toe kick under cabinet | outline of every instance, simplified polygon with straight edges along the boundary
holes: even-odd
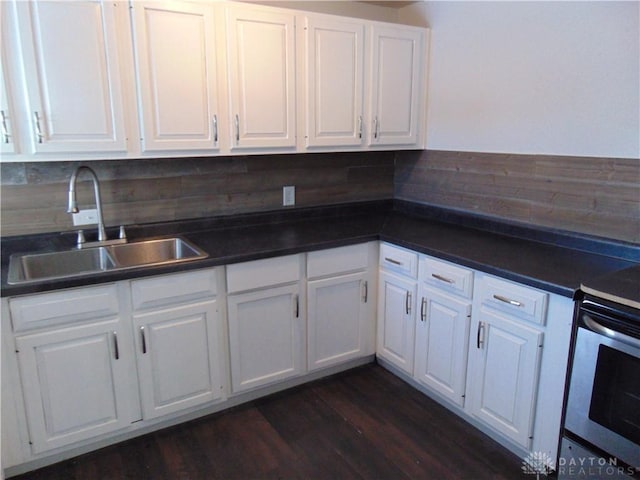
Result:
[[[420,389],[520,455],[526,455],[530,452],[542,452],[556,459],[560,431],[561,413],[574,305],[572,300],[383,242],[380,247],[379,274],[377,355],[383,364],[398,372]]]

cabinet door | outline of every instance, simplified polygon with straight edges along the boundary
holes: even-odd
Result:
[[[229,335],[232,389],[235,393],[289,378],[303,373],[302,354],[304,347],[303,327],[297,285],[290,285],[228,296]]]
[[[540,353],[542,347],[543,333],[504,317],[485,307],[480,307],[478,319],[474,324],[476,329],[470,340],[470,382],[467,390],[471,408],[471,413],[498,431],[524,447],[529,449],[535,407]]]
[[[16,343],[32,450],[35,454],[124,428],[135,420],[130,395],[132,387],[128,376],[134,365],[130,343],[118,319],[98,323],[61,329],[48,332],[17,337]]]
[[[132,5],[138,88],[143,136],[142,141],[142,151],[175,150],[210,150],[218,148],[218,116],[217,93],[216,42],[213,6],[202,3],[172,2],[136,2]]]
[[[459,406],[464,406],[469,329],[470,325],[471,302],[445,295],[433,289],[423,288],[421,294],[421,300],[419,318],[416,329],[415,359],[414,374],[416,379],[446,397]]]
[[[363,273],[342,276],[308,282],[308,367],[310,371],[346,361],[363,355],[365,350],[365,335],[368,320],[367,313],[368,289],[367,276]]]
[[[12,90],[8,84],[8,79],[5,75],[6,73],[5,66],[7,61],[6,57],[9,40],[7,32],[7,12],[5,10],[6,6],[4,1],[0,6],[0,109],[0,153],[7,154],[16,153],[16,140],[14,132],[15,120],[10,93]]]
[[[353,21],[326,20],[322,18],[311,17],[306,19],[305,32],[306,41],[307,95],[306,147],[327,146],[357,146],[362,144],[363,127],[364,45],[364,24]]]
[[[371,96],[370,101],[371,122],[370,145],[415,145],[418,141],[418,129],[419,111],[421,107],[420,94],[421,65],[423,61],[423,35],[421,31],[399,26],[384,26],[376,24],[372,29]]]
[[[219,346],[219,322],[216,301],[211,300],[195,304],[164,309],[146,314],[135,315],[134,322],[137,336],[136,343],[142,405],[143,419],[149,419],[216,400],[222,397],[221,369],[222,355]]]
[[[245,7],[229,7],[227,11],[228,73],[230,100],[230,116],[232,139],[232,148],[294,148],[296,143],[295,132],[295,17],[287,13],[271,12]]]
[[[30,2],[18,2],[20,36],[25,69],[32,136],[32,152],[81,152],[126,151],[125,124],[118,61],[117,43],[116,8],[126,8],[126,5],[105,1],[56,1],[37,0]]]
[[[377,354],[408,373],[413,374],[415,320],[415,303],[417,286],[415,281],[407,280],[383,272],[380,277],[378,305],[378,319]]]

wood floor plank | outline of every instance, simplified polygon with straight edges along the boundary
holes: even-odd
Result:
[[[454,479],[467,480],[527,478],[522,473],[520,459],[449,411],[379,366],[372,364],[276,394],[200,419],[153,433],[20,476],[15,480],[102,480],[129,479],[168,480],[261,480],[280,479],[355,480]]]

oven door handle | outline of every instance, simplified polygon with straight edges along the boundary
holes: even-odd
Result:
[[[627,344],[636,348],[640,348],[640,340],[620,332],[614,330],[604,326],[599,323],[590,316],[586,314],[583,314],[582,318],[586,326],[593,331],[607,337]]]

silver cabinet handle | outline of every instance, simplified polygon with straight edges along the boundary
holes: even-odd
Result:
[[[501,302],[506,303],[513,306],[520,307],[521,307],[525,305],[521,302],[514,300],[508,298],[500,295],[495,294],[494,293],[493,298]]]
[[[405,304],[405,310],[407,315],[409,315],[411,312],[411,292],[407,291],[406,293]]]
[[[118,332],[114,331],[112,333],[113,338],[114,350],[114,354],[115,360],[119,360],[119,349],[117,337],[117,333]]]
[[[379,117],[375,116],[374,121],[374,138],[377,139],[378,139],[379,131],[379,123],[378,118]]]
[[[145,354],[147,353],[146,339],[145,336],[145,328],[146,327],[142,326],[140,328],[141,339],[142,353]]]
[[[218,141],[218,121],[217,116],[218,115],[214,114],[212,122],[213,126],[214,136],[214,144],[217,145]]]
[[[362,139],[363,133],[363,119],[362,115],[359,116],[358,127],[358,138],[361,139]]]
[[[477,333],[477,347],[479,350],[484,343],[484,334],[483,336],[484,330],[484,326],[483,322],[478,322]]]
[[[7,125],[7,116],[4,110],[0,110],[1,124],[2,138],[2,142],[6,144],[9,144],[11,135],[9,133]]]
[[[236,142],[239,143],[240,136],[239,116],[237,113],[235,116],[235,128],[236,136],[235,134],[236,140]]]
[[[424,322],[426,321],[426,298],[424,297],[422,297],[421,306],[421,321]]]
[[[369,282],[365,281],[363,283],[363,303],[367,303],[368,299],[368,283]]]
[[[40,123],[41,120],[39,115],[37,111],[34,111],[33,115],[34,121],[34,123],[35,133],[38,140],[38,143],[43,143],[43,135]]]
[[[393,264],[398,266],[402,266],[404,264],[401,262],[388,257],[385,257],[385,261],[386,261]]]
[[[449,284],[455,284],[455,280],[445,277],[435,273],[432,273],[431,276],[436,279]]]

